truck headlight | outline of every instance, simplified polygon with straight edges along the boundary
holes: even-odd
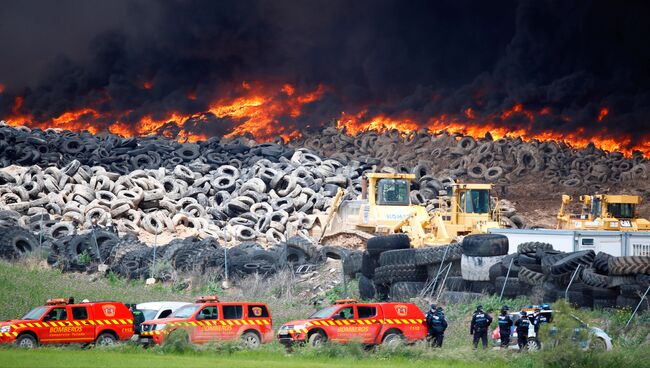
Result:
[[[305,328],[305,324],[302,324],[298,325],[294,325],[294,326],[293,330],[297,331],[301,330]]]
[[[10,332],[11,326],[4,326],[0,327],[0,333],[6,333]]]
[[[167,324],[158,324],[155,326],[155,330],[161,330],[165,329],[166,325]]]

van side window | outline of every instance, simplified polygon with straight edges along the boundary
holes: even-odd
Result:
[[[351,307],[346,307],[340,310],[337,314],[333,316],[333,319],[337,320],[348,319],[354,319],[354,316],[353,307],[349,306]]]
[[[358,317],[359,319],[375,317],[377,313],[376,307],[364,306],[358,306]]]
[[[72,311],[73,319],[76,320],[87,320],[88,318],[88,314],[87,307],[71,307]]]
[[[167,318],[170,314],[171,316],[172,310],[170,309],[168,309],[161,312],[158,318]]]
[[[67,312],[65,308],[54,308],[48,312],[44,319],[44,321],[60,321],[67,320]]]
[[[219,318],[218,307],[214,306],[207,306],[201,310],[200,315],[204,318],[202,319],[210,320],[214,320]]]
[[[243,309],[241,305],[225,305],[227,306],[222,306],[223,312],[223,318],[226,319],[241,319],[243,315]]]
[[[269,314],[266,306],[262,305],[249,305],[248,308],[248,317],[251,318],[256,318],[269,317]]]

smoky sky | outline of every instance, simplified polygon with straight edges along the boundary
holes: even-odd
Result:
[[[243,81],[294,84],[298,90],[309,91],[321,84],[327,87],[324,97],[304,107],[304,113],[292,124],[316,126],[338,116],[343,112],[367,108],[369,112],[424,121],[439,114],[460,114],[470,106],[478,116],[489,116],[519,104],[534,110],[549,107],[554,113],[535,120],[533,129],[563,131],[605,129],[613,135],[623,134],[641,137],[650,131],[650,6],[641,1],[385,1],[381,0],[329,1],[85,1],[60,1],[25,1],[3,4],[0,19],[0,82],[6,86],[0,97],[0,117],[9,113],[16,95],[24,96],[23,111],[29,111],[38,119],[52,118],[66,111],[91,105],[102,112],[134,110],[132,117],[174,110],[190,113],[203,111],[215,97],[227,95]],[[522,124],[519,116],[497,122],[508,127]],[[602,106],[609,108],[610,114],[596,126],[596,119]],[[153,82],[150,91],[141,87],[145,81]],[[196,95],[196,99],[187,99],[189,91]]]

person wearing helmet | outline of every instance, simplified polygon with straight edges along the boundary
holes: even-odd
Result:
[[[528,340],[528,336],[530,324],[530,320],[528,319],[527,312],[523,309],[520,313],[520,318],[513,324],[515,325],[518,339],[518,344],[520,351],[527,345]]]
[[[448,326],[448,324],[445,318],[444,312],[442,307],[438,306],[435,313],[432,318],[431,325],[431,333],[432,337],[433,347],[442,347],[443,342],[444,338],[444,333]]]
[[[425,320],[427,325],[427,341],[428,341],[433,344],[433,321],[437,311],[436,305],[435,304],[431,304],[430,308],[427,312],[425,316]]]
[[[511,331],[511,327],[513,326],[513,322],[511,318],[508,313],[509,309],[508,305],[504,305],[501,310],[501,314],[498,318],[498,324],[501,344],[501,348],[507,348],[509,344]]]
[[[493,320],[491,316],[484,311],[482,305],[478,305],[476,310],[473,315],[470,326],[470,334],[473,335],[473,343],[474,349],[477,349],[479,340],[482,340],[483,349],[487,349],[487,334],[489,325],[491,324]]]
[[[536,336],[539,336],[539,331],[542,323],[546,323],[548,322],[545,316],[542,315],[541,310],[542,309],[536,308],[534,311],[532,316],[530,316],[530,320],[532,325],[533,325]]]

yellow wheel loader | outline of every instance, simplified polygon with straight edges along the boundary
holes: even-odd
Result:
[[[579,197],[581,206],[580,213],[569,213],[569,207],[574,204],[572,196],[566,195],[562,195],[562,204],[557,216],[557,229],[580,230],[636,231],[650,231],[650,221],[637,217],[636,206],[641,203],[641,197],[633,195],[584,195]]]
[[[444,205],[432,212],[428,212],[424,206],[411,203],[410,196],[411,181],[415,179],[415,174],[368,173],[362,180],[362,188],[361,199],[353,200],[343,200],[344,191],[339,189],[328,214],[318,218],[312,232],[322,245],[339,245],[358,249],[365,248],[368,239],[376,235],[403,233],[409,235],[411,247],[419,247],[448,244],[456,241],[460,237],[468,234],[485,233],[488,228],[500,228],[497,208],[491,208],[490,192],[492,184],[453,184],[450,204],[445,200],[439,201]]]

